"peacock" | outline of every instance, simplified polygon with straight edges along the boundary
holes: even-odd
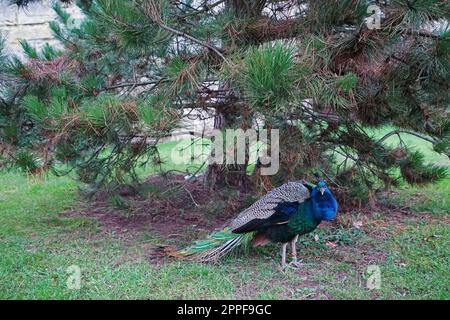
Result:
[[[296,242],[299,236],[313,231],[323,221],[330,221],[335,218],[338,208],[338,203],[324,180],[320,179],[315,186],[309,183],[302,181],[288,182],[279,187],[272,190],[238,215],[225,229],[210,234],[205,240],[197,241],[192,245],[175,253],[176,257],[202,262],[215,262],[241,244],[250,242],[255,247],[271,243],[282,243],[281,258],[281,265],[283,269],[287,266],[298,267],[302,264],[297,260]],[[291,248],[292,261],[287,265],[286,260],[287,247],[290,242]]]

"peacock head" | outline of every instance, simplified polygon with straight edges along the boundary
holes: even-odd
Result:
[[[311,194],[312,201],[314,210],[317,217],[321,220],[331,221],[335,218],[338,208],[337,202],[332,193],[328,187],[323,179],[320,179],[313,190]]]
[[[327,189],[327,186],[324,180],[320,180],[317,184],[316,188],[322,196]]]

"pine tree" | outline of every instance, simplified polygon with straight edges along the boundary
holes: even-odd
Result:
[[[136,178],[135,168],[151,160],[157,164],[159,160],[155,143],[175,127],[184,110],[195,107],[215,109],[215,128],[249,128],[255,118],[264,118],[265,128],[281,130],[281,170],[264,183],[275,185],[291,179],[311,179],[314,172],[320,171],[333,181],[340,196],[346,199],[367,199],[375,188],[399,183],[398,175],[409,183],[424,183],[444,178],[446,169],[426,164],[419,152],[408,149],[401,139],[401,133],[408,133],[431,142],[435,151],[450,155],[449,91],[450,73],[450,31],[448,27],[450,4],[444,0],[394,0],[386,1],[340,0],[271,1],[265,0],[188,0],[184,1],[140,0],[129,1],[109,0],[84,0],[76,2],[86,16],[80,26],[72,26],[70,17],[57,2],[54,7],[60,20],[49,25],[64,47],[63,51],[47,46],[40,53],[23,41],[22,46],[29,59],[26,63],[10,58],[0,71],[15,81],[15,86],[3,84],[2,118],[14,119],[14,129],[2,126],[2,137],[6,142],[12,131],[21,136],[30,135],[37,141],[29,143],[46,151],[44,166],[61,169],[63,163],[69,171],[75,169],[82,181],[98,185],[113,182],[123,183]],[[211,187],[260,183],[257,164],[252,182],[246,165],[209,165],[206,176]],[[381,139],[373,137],[370,129],[390,124],[396,128]],[[379,27],[369,28],[374,8],[379,8],[382,15]],[[399,147],[390,147],[385,141],[392,136],[399,137]],[[31,1],[15,0],[21,7]]]

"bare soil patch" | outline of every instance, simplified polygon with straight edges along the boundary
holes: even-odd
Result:
[[[186,181],[182,175],[171,175],[164,177],[155,175],[150,177],[136,190],[124,189],[113,195],[100,192],[90,203],[62,213],[66,216],[83,216],[96,218],[100,222],[103,233],[112,233],[123,238],[129,238],[149,231],[156,236],[169,240],[173,243],[184,243],[213,230],[222,227],[241,210],[255,200],[250,194],[240,190],[223,190],[219,192],[206,188],[201,181]]]

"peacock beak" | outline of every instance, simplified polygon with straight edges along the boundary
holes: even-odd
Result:
[[[319,191],[321,194],[322,196],[324,194],[325,188],[324,187],[320,187],[319,190]]]

